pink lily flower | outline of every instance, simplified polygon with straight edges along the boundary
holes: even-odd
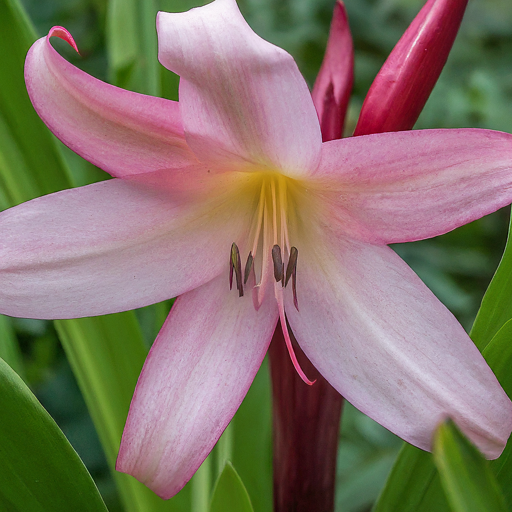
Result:
[[[434,237],[512,202],[512,135],[484,130],[432,130],[378,134],[322,143],[319,122],[308,88],[291,56],[257,36],[244,21],[234,0],[216,0],[209,5],[179,14],[158,14],[159,62],[181,76],[179,104],[118,89],[96,80],[66,62],[50,45],[49,37],[58,36],[75,46],[70,34],[58,26],[32,46],[26,61],[26,83],[34,107],[53,132],[70,148],[113,175],[115,179],[39,198],[0,214],[0,313],[37,318],[67,318],[105,314],[138,307],[180,295],[148,356],[137,385],[121,443],[117,469],[132,474],[165,499],[179,491],[207,456],[243,399],[263,359],[279,317],[288,339],[285,316],[300,346],[322,375],[355,406],[413,445],[429,450],[434,429],[448,415],[490,459],[500,455],[512,428],[512,404],[465,331],[406,264],[386,244]]]

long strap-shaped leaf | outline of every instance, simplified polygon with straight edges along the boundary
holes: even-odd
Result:
[[[433,454],[447,498],[454,512],[507,512],[504,498],[495,476],[491,470],[488,463],[474,446],[465,438],[452,421],[448,421],[440,425],[435,435]]]
[[[92,479],[84,465],[59,428],[21,379],[4,361],[0,359],[0,485],[0,509],[13,512],[106,512],[106,508]]]

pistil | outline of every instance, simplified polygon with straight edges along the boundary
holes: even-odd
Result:
[[[251,231],[254,235],[252,246],[247,258],[243,274],[239,249],[236,243],[232,244],[230,256],[230,290],[233,285],[233,274],[236,279],[236,286],[241,298],[243,294],[243,285],[253,287],[253,297],[255,308],[258,309],[263,300],[272,271],[271,266],[273,264],[274,288],[274,295],[278,308],[281,326],[286,346],[291,360],[300,378],[309,385],[313,385],[314,381],[309,380],[301,368],[299,364],[293,348],[288,329],[284,307],[284,290],[291,278],[294,307],[298,310],[297,290],[296,286],[297,272],[298,251],[295,246],[291,246],[288,231],[287,213],[289,200],[287,186],[287,178],[280,176],[271,176],[262,178],[256,213]],[[256,277],[256,270],[260,270],[259,281]]]

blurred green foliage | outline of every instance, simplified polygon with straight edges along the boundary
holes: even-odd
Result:
[[[512,53],[512,3],[508,0],[471,0],[447,65],[416,127],[433,128],[482,127],[512,132],[512,68],[509,64]],[[507,233],[508,211],[503,210],[439,238],[394,247],[469,331],[485,290],[499,261]],[[88,413],[51,322],[14,319],[5,329],[14,329],[20,343],[26,379],[83,459],[97,483],[111,512],[121,509],[112,478]],[[370,509],[379,492],[401,443],[391,434],[347,404],[343,420],[338,468],[337,511],[362,512]],[[289,51],[296,59],[309,84],[313,83],[323,56],[334,0],[239,0],[240,6],[249,23],[258,34]],[[354,91],[348,115],[347,130],[352,131],[365,95],[375,75],[404,30],[423,4],[423,0],[345,0],[355,44],[356,62]],[[80,57],[59,40],[54,44],[71,62],[100,79],[131,82],[122,73],[113,77],[109,72],[108,59],[109,54],[105,28],[109,19],[108,0],[22,0],[39,34],[44,36],[52,25],[63,25],[74,35],[80,49]],[[158,305],[137,312],[146,340],[151,343],[170,305]],[[266,439],[258,449],[264,460],[258,468],[259,477],[269,480],[270,466],[270,416],[261,418]],[[67,150],[65,154],[75,169],[84,169],[76,181],[83,183],[102,178],[103,174]],[[152,84],[168,97],[176,96],[177,83],[170,73],[164,72],[161,84]],[[178,11],[189,7],[191,2],[183,0],[154,0],[161,10]],[[251,392],[249,400],[269,400],[268,379],[265,367],[256,384],[264,392],[257,395]],[[263,512],[268,499],[254,503],[256,511]],[[243,469],[237,463],[235,453],[235,466],[250,491]],[[243,424],[245,404],[237,421]],[[250,438],[239,442],[250,446]]]

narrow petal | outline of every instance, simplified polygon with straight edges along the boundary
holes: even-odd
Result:
[[[115,179],[38,198],[6,211],[0,215],[0,312],[8,315],[35,318],[68,318],[99,315],[131,309],[173,297],[203,284],[222,272],[227,263],[231,243],[251,227],[249,213],[242,203],[226,202],[225,194],[201,203],[173,201],[168,194],[145,187],[141,184]]]
[[[327,46],[323,62],[313,88],[312,97],[320,122],[323,141],[342,138],[345,117],[353,84],[354,60],[353,43],[348,23],[348,19],[344,4],[341,0],[337,0],[334,9]]]
[[[408,28],[391,53],[375,79],[365,99],[354,135],[363,135],[383,132],[407,130],[413,127],[433,88],[445,64],[455,39],[467,5],[467,0],[429,0],[424,6]]]
[[[492,212],[512,202],[512,136],[506,133],[475,129],[456,130],[426,130],[372,135],[328,142],[323,145],[322,161],[314,177],[319,179],[317,186],[325,190],[325,208],[331,206],[330,223],[336,225],[339,232],[366,241],[381,243],[407,242],[437,236]]]
[[[330,241],[313,245],[301,251],[302,260],[298,275],[300,313],[295,310],[291,293],[287,291],[286,313],[298,342],[308,357],[330,383],[356,407],[408,442],[429,451],[436,425],[450,416],[488,458],[497,458],[503,449],[512,429],[512,404],[478,350],[457,321],[403,261],[390,248],[330,237]]]
[[[255,34],[242,17],[235,0],[217,0],[210,4],[184,13],[173,14],[160,12],[157,19],[160,63],[180,76],[180,105],[187,141],[200,160],[233,166],[235,156],[237,166],[250,164],[262,167],[278,168],[290,176],[305,175],[318,164],[321,141],[319,123],[308,88],[292,57],[283,50],[265,41]]]
[[[61,27],[54,27],[47,36],[36,41],[28,53],[25,66],[25,77],[28,93],[37,112],[53,133],[75,152],[112,175],[118,177],[164,169],[182,168],[189,165],[197,164],[197,160],[186,144],[177,102],[130,92],[107,84],[92,77],[70,64],[57,53],[50,43],[50,36],[60,37],[77,49],[71,35]]]
[[[258,311],[254,309],[250,293],[240,298],[235,290],[229,291],[228,276],[227,271],[209,283],[178,298],[147,359],[138,382],[123,435],[116,470],[131,474],[166,500],[177,493],[191,477],[209,453],[241,403],[265,355],[277,322],[277,309],[274,301],[266,301]]]

